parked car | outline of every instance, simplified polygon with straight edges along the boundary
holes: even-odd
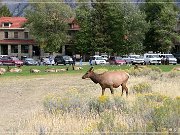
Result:
[[[55,64],[59,65],[57,64],[65,64],[63,65],[69,64],[69,65],[73,64],[73,60],[72,57],[71,57],[67,55],[62,55],[64,56],[58,55],[54,58]]]
[[[0,58],[9,56],[7,55],[0,55]]]
[[[91,66],[92,65],[105,64],[106,64],[106,61],[102,58],[104,57],[97,55],[93,55],[95,56],[91,56],[89,61],[90,61]]]
[[[19,65],[23,65],[23,61],[19,60],[17,57],[3,56],[4,57],[0,58],[0,63],[1,61],[2,65],[10,65],[8,66],[13,65],[11,66]]]
[[[38,65],[38,61],[37,61],[32,58],[26,58],[23,60],[25,66],[26,65]]]
[[[114,65],[121,65],[126,64],[126,63],[125,59],[124,61],[122,57],[118,56],[111,56],[109,59],[109,64]]]
[[[144,57],[145,64],[161,64],[161,57],[160,59],[159,54],[153,54],[155,53],[149,54],[151,53],[146,53],[145,52]]]
[[[177,59],[171,54],[160,54],[161,60],[162,62],[162,60],[167,61],[167,64],[171,64],[176,65],[177,63]]]
[[[139,56],[135,57],[135,58],[132,62],[133,65],[137,64],[141,64],[141,65],[145,64],[144,57],[142,56]]]
[[[126,64],[132,64],[132,63],[134,59],[135,58],[133,58],[129,56],[125,55],[121,57],[123,58],[122,59],[126,61]]]
[[[173,56],[177,59],[177,63],[180,63],[180,52],[178,53],[174,53]]]
[[[52,58],[51,62],[49,57],[44,57],[46,58],[41,58],[41,61],[43,65],[55,65],[55,62]]]
[[[106,54],[100,56],[105,60],[108,61],[108,55],[104,55]]]

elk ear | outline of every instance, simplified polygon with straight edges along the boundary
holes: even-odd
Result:
[[[88,70],[91,71],[92,71],[93,67],[92,67]]]

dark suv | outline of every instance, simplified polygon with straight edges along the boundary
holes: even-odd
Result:
[[[57,55],[54,59],[56,65],[61,64],[65,64],[63,65],[69,64],[69,65],[73,64],[73,61],[71,57],[67,55],[60,56],[62,55]]]

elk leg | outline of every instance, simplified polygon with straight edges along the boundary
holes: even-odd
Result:
[[[128,96],[128,88],[127,88],[125,83],[123,83],[122,86],[122,91],[125,90],[126,92],[126,96]],[[122,94],[123,94],[123,93],[122,92]]]
[[[121,97],[123,95],[123,91],[124,89],[122,84],[121,83],[122,89]]]
[[[114,90],[113,87],[110,87],[111,94],[114,94]]]
[[[105,89],[106,88],[102,88],[102,97],[104,95]]]

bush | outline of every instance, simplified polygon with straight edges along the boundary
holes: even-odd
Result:
[[[101,96],[97,98],[92,98],[89,102],[89,104],[88,102],[90,112],[94,112],[100,115],[100,113],[101,113],[108,109],[112,109],[113,108],[113,104],[112,100],[109,100],[111,99],[107,96]]]
[[[101,96],[98,98],[93,98],[89,101],[88,105],[89,103],[89,108],[90,112],[94,112],[100,115],[100,113],[104,112],[106,110],[113,110],[119,113],[125,112],[126,113],[128,112],[128,108],[127,101],[123,98],[121,97],[123,96],[116,95],[111,98],[107,96]]]
[[[77,112],[82,113],[88,109],[86,108],[87,106],[83,103],[87,101],[84,98],[84,97],[83,93],[78,93],[80,92],[76,89],[72,88],[73,89],[67,90],[67,92],[63,95],[47,95],[44,100],[44,105],[45,109],[49,111],[51,113],[55,113],[59,112],[63,113],[72,112]],[[78,111],[81,110],[80,112]]]
[[[162,74],[156,71],[152,71],[149,73],[149,77],[150,79],[155,81],[156,80],[160,79],[162,76]]]
[[[151,70],[159,73],[162,73],[162,71],[159,67],[155,66],[153,66],[152,65]]]
[[[140,83],[136,85],[135,84],[132,88],[132,91],[135,93],[147,93],[152,92],[152,88],[150,84],[145,82],[141,82],[143,83]]]
[[[168,77],[173,78],[180,76],[180,73],[177,71],[171,71],[168,73]]]
[[[134,114],[141,115],[141,119],[143,119],[146,130],[146,131],[151,132],[169,132],[170,129],[173,132],[177,132],[178,128],[179,128],[178,123],[179,120],[180,122],[180,102],[177,101],[179,101],[178,98],[173,99],[164,95],[162,95],[158,93],[150,93],[146,94],[142,94],[138,95],[138,97],[132,109],[133,109],[132,113]]]
[[[150,67],[152,68],[148,67],[142,67],[144,68],[139,68],[137,69],[131,68],[127,70],[126,68],[126,73],[127,71],[130,75],[135,76],[146,76],[150,74],[150,73],[153,74],[151,73],[158,74],[159,74],[163,71],[158,67]]]

